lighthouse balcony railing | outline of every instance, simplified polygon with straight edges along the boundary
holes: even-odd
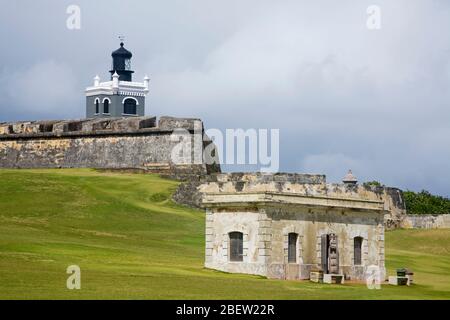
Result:
[[[145,88],[145,84],[141,82],[133,82],[123,81],[119,81],[119,86],[122,87],[130,87],[139,88]]]

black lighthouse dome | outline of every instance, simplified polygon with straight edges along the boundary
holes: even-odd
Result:
[[[122,41],[120,44],[120,48],[112,52],[112,60],[113,58],[112,65],[111,76],[117,72],[120,81],[132,81],[132,74],[135,72],[131,70],[131,63],[132,53],[124,48],[124,44]]]

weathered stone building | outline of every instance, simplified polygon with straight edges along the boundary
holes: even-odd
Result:
[[[199,186],[198,191],[203,194],[203,206],[207,209],[206,220],[206,251],[205,266],[222,271],[253,274],[282,279],[308,279],[312,270],[321,270],[327,274],[335,267],[334,273],[343,274],[348,279],[363,280],[368,266],[377,266],[383,278],[385,273],[384,244],[385,218],[395,212],[405,210],[392,190],[383,192],[349,182],[342,184],[327,184],[324,176],[318,175],[286,174],[217,174],[215,178]],[[330,254],[333,245],[335,249],[335,262]]]

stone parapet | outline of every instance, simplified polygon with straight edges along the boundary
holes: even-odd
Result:
[[[402,216],[406,214],[406,208],[401,190],[395,188],[385,187],[379,187],[355,184],[341,184],[327,183],[324,175],[299,174],[283,173],[270,174],[260,173],[233,173],[227,174],[223,173],[210,176],[201,183],[197,183],[199,192],[205,195],[210,194],[243,194],[266,193],[295,195],[309,198],[322,199],[338,199],[351,201],[374,202],[381,203],[382,208],[385,213],[385,222],[387,230],[399,227]]]
[[[321,208],[344,209],[349,209],[363,212],[364,211],[384,213],[384,206],[382,201],[375,201],[371,200],[346,198],[312,196],[308,196],[291,193],[280,193],[263,192],[259,193],[204,193],[202,205],[208,208],[215,207],[219,208],[248,207],[277,205],[294,206],[298,208]]]
[[[126,118],[105,118],[53,121],[37,121],[10,123],[0,123],[0,168],[86,168],[132,170],[138,169],[150,172],[164,173],[168,176],[176,178],[220,172],[220,164],[215,163],[210,165],[204,162],[200,156],[193,160],[192,154],[202,155],[206,146],[212,143],[210,139],[204,135],[203,124],[199,119],[183,119],[163,117],[158,123],[155,117],[128,117]],[[180,128],[185,128],[192,139],[180,139],[174,131]],[[173,151],[176,147],[185,151],[183,157],[173,158]],[[198,139],[201,143],[190,143]]]
[[[82,136],[90,135],[140,133],[159,132],[163,133],[172,132],[177,129],[185,129],[191,132],[195,130],[203,131],[203,124],[201,120],[184,118],[161,117],[158,123],[156,117],[137,117],[115,118],[107,117],[109,118],[99,118],[72,120],[31,121],[25,121],[13,123],[0,123],[0,140],[20,138],[31,138],[42,137],[84,135]]]
[[[450,228],[450,214],[436,215],[423,215],[417,214],[419,215],[407,215],[403,216],[401,223],[401,227],[404,228],[409,229],[413,228],[418,229],[433,229]]]

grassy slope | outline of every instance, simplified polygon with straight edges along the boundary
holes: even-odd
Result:
[[[204,225],[204,213],[175,205],[170,200],[170,195],[178,183],[161,179],[155,176],[101,173],[90,170],[0,170],[0,299],[220,299],[387,299],[450,298],[450,230],[426,231],[394,231],[386,235],[388,267],[409,266],[416,271],[416,285],[412,287],[383,286],[382,290],[369,290],[363,285],[330,286],[303,282],[269,280],[254,276],[228,274],[203,269]],[[73,264],[80,265],[82,272],[82,290],[66,290],[66,267]]]

